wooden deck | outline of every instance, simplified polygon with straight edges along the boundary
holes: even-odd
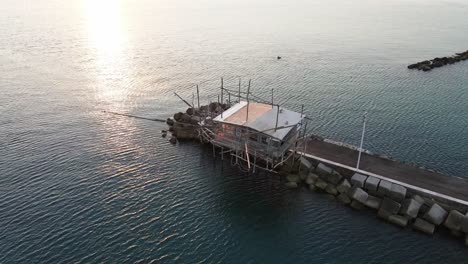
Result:
[[[360,165],[359,169],[368,172],[383,176],[387,178],[436,193],[455,198],[464,201],[468,204],[468,179],[444,175],[426,170],[406,164],[362,153]],[[358,157],[358,151],[341,146],[313,139],[308,139],[305,153],[314,156],[333,162],[354,168],[356,165]]]

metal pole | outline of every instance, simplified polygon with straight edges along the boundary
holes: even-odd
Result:
[[[358,158],[357,162],[356,169],[359,169],[360,162],[361,158],[361,155],[362,151],[365,132],[367,119],[367,112],[364,112],[363,119],[363,125],[361,139],[359,151]]]
[[[198,105],[198,109],[200,109],[200,105],[199,94],[199,90],[198,83],[196,87],[197,87],[197,97]]]
[[[247,105],[246,118],[246,122],[248,122],[249,110],[249,98],[250,90],[251,80],[249,80],[247,94]]]

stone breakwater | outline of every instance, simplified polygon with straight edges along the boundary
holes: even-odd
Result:
[[[437,57],[431,60],[429,60],[418,62],[410,65],[406,68],[411,69],[415,69],[425,71],[429,71],[435,68],[438,68],[447,65],[452,64],[466,60],[468,60],[468,51],[464,51],[466,52],[458,53],[454,56],[448,57],[440,57],[442,58]]]
[[[314,160],[298,157],[295,162],[289,161],[282,167],[280,172],[286,179],[286,187],[293,189],[303,185],[311,190],[329,195],[338,201],[356,210],[362,210],[367,209],[375,211],[378,217],[389,223],[396,225],[402,228],[408,228],[431,235],[438,230],[448,230],[455,238],[463,239],[468,246],[468,213],[456,210],[452,206],[436,202],[433,198],[418,194],[400,185],[374,177],[361,174],[348,170],[327,165]]]

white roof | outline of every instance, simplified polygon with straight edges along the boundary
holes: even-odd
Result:
[[[258,103],[249,103],[249,117],[247,121],[247,102],[241,101],[219,115],[214,120],[214,121],[232,124],[247,127],[281,140],[295,127],[292,126],[300,123],[305,116],[299,113],[285,109],[280,107],[280,112],[278,116],[278,128],[288,126],[287,128],[278,129],[275,131],[276,120],[278,108],[277,106],[273,107],[270,105]]]

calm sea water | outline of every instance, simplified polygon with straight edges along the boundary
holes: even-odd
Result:
[[[315,134],[354,144],[359,142],[361,114],[369,111],[369,127],[365,147],[371,151],[388,154],[400,160],[412,161],[454,176],[468,177],[468,62],[440,68],[428,73],[406,70],[406,64],[439,56],[446,56],[468,49],[468,5],[463,1],[410,0],[392,1],[338,0],[180,1],[44,0],[26,1],[0,0],[0,263],[94,263],[98,262],[215,263],[467,263],[468,249],[460,242],[443,233],[430,237],[383,223],[371,212],[358,213],[305,189],[294,191],[286,190],[278,177],[266,175],[248,176],[211,156],[211,150],[194,143],[170,144],[159,135],[165,124],[108,115],[101,110],[129,113],[148,117],[165,118],[186,107],[173,95],[173,90],[191,100],[195,85],[199,83],[203,102],[216,101],[220,77],[224,76],[226,86],[236,88],[239,76],[245,85],[250,78],[254,93],[268,95],[273,88],[277,99],[296,111],[304,104],[308,116],[315,120],[308,125]]]

